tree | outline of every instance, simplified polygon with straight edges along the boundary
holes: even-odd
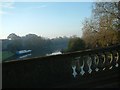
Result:
[[[100,21],[100,25],[99,23],[100,29],[98,30],[109,30],[116,33],[115,35],[113,36],[117,35],[116,36],[118,39],[116,43],[120,43],[120,38],[119,40],[120,36],[120,29],[119,31],[120,27],[120,1],[118,2],[95,2],[93,8],[93,13],[96,18],[97,16],[98,21]]]
[[[14,33],[12,33],[6,38],[10,40],[15,40],[20,39],[20,37]]]
[[[81,38],[77,37],[72,37],[74,38],[70,38],[68,45],[68,49],[66,50],[69,52],[81,50],[85,49],[85,44],[83,40]]]
[[[118,2],[95,2],[93,6],[93,10],[94,16],[98,18],[99,19],[102,17],[108,17],[109,21],[112,25],[114,29],[118,30],[120,27],[120,1]],[[110,21],[111,18],[111,23]]]
[[[120,19],[118,11],[119,11],[119,3],[117,2],[95,2],[93,6],[93,13],[98,17],[106,15],[111,16],[113,16],[115,18]]]
[[[13,52],[17,52],[16,51],[21,49],[22,47],[22,42],[21,37],[15,34],[16,33],[12,33],[7,37],[10,41],[11,39],[11,42],[13,43],[9,44],[8,49],[9,50]]]
[[[44,39],[41,37],[35,34],[27,34],[23,39],[23,40],[25,44],[24,45],[26,49],[37,50],[38,50],[42,47],[44,43]]]
[[[87,49],[88,48],[90,48],[99,47],[97,46],[101,47],[105,47],[109,45],[120,43],[120,32],[119,30],[120,26],[119,28],[120,22],[120,8],[119,10],[120,6],[119,7],[118,2],[95,2],[93,6],[93,16],[88,19],[85,20],[83,24],[83,34],[82,39],[85,41]],[[120,5],[120,2],[119,3]]]
[[[92,48],[96,46],[97,41],[97,37],[96,36],[98,31],[98,27],[94,18],[86,18],[88,19],[84,19],[86,20],[84,21],[82,30],[83,32],[82,38],[85,42],[86,46],[86,48]]]

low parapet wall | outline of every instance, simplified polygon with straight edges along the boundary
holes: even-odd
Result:
[[[6,62],[2,63],[2,84],[3,88],[31,88],[50,87],[55,87],[60,85],[61,84],[66,85],[67,83],[71,83],[77,80],[78,83],[78,79],[80,83],[82,84],[79,84],[84,86],[80,86],[82,87],[86,87],[85,85],[87,85],[87,81],[85,83],[84,79],[86,80],[91,80],[91,78],[93,79],[94,77],[101,78],[103,77],[105,79],[104,75],[109,74],[115,74],[117,69],[117,73],[118,71],[119,64],[120,58],[120,45],[116,45],[106,48],[102,48],[98,49],[81,51],[70,53],[60,55],[56,55],[44,57],[40,57],[28,59],[23,60]],[[79,79],[79,78],[81,78],[81,82]],[[84,84],[82,83],[84,80]],[[118,78],[118,73],[117,76]],[[112,73],[111,71],[112,69]]]

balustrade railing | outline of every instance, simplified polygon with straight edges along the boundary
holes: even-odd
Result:
[[[48,56],[44,57],[40,57],[22,60],[16,61],[11,61],[2,63],[2,72],[3,84],[3,88],[12,87],[52,87],[58,83],[58,84],[67,82],[66,83],[70,82],[77,77],[82,77],[88,75],[90,75],[94,73],[94,75],[98,73],[96,72],[103,72],[103,74],[108,71],[114,69],[114,70],[119,68],[120,62],[120,45],[115,45],[113,46],[112,46],[105,48],[90,49],[88,50],[80,51],[69,53],[58,55]],[[89,80],[91,78],[85,77]]]
[[[117,68],[119,66],[119,62],[118,62],[120,58],[120,52],[119,48],[116,48],[116,49],[109,51],[106,50],[102,52],[103,51],[95,53],[94,52],[86,54],[87,55],[81,55],[77,57],[74,58],[72,62],[73,73],[74,77],[78,74],[83,75],[87,73],[89,73],[89,74],[93,72],[95,72],[107,70],[114,68]]]

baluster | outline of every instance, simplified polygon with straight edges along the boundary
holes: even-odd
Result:
[[[72,73],[75,78],[77,75],[79,75],[80,71],[80,64],[79,60],[80,62],[80,57],[76,57],[72,62],[72,65],[73,73]]]
[[[112,51],[113,59],[112,63],[111,63],[114,68],[117,67],[118,67],[118,65],[119,53],[116,51],[114,51],[113,53]]]
[[[106,70],[109,69],[110,65],[108,58],[108,52],[106,52],[105,54],[104,52],[105,58],[105,68]]]
[[[92,64],[91,65],[92,72],[95,72],[97,67],[96,60],[97,56],[95,55],[91,55]]]
[[[116,63],[115,56],[115,52],[111,52],[112,56],[111,68],[111,70],[114,66],[115,68]]]
[[[89,67],[87,61],[88,63],[88,56],[84,56],[84,65],[83,69],[85,72],[85,74],[88,74]]]
[[[120,64],[120,50],[118,50],[118,67]]]
[[[112,66],[113,56],[111,52],[109,52],[108,56],[107,54],[108,62],[109,62],[108,69],[112,69]]]
[[[88,72],[91,73],[92,71],[91,67],[92,63],[92,59],[90,54],[88,57],[88,61],[87,61],[89,69]]]
[[[72,66],[73,72],[72,74],[75,78],[77,74],[76,70],[76,66]]]
[[[119,65],[119,53],[117,51],[116,61],[116,65],[114,66],[118,67]]]
[[[99,60],[98,67],[100,71],[104,70],[104,69],[105,57],[104,59],[105,55],[104,57],[103,53],[99,53],[101,54],[98,54]]]
[[[80,75],[84,75],[85,71],[83,70],[84,64],[84,60],[82,55],[79,62],[80,64],[79,63],[80,67]]]
[[[75,78],[77,74],[76,69],[76,63],[75,58],[72,62],[72,66],[71,64],[72,68],[72,74]]]
[[[103,58],[103,60],[102,65],[104,71],[106,69],[105,65],[106,59],[106,54],[104,52],[102,56]]]
[[[78,76],[80,72],[80,64],[79,66],[80,62],[79,64],[80,57],[77,57],[75,61],[76,61],[76,71]]]
[[[72,74],[75,78],[77,74],[76,69],[75,61],[72,61]]]
[[[99,71],[98,65],[99,63],[99,58],[98,54],[96,54],[95,61],[96,68],[95,71]]]
[[[116,63],[115,67],[118,67],[119,65],[118,60],[119,62],[119,54],[120,53],[116,52],[116,58],[115,56]]]
[[[113,54],[114,53],[110,52],[110,56],[108,56],[109,58],[109,65],[110,63],[109,67],[110,65],[109,69],[112,69],[113,67],[112,63],[113,59]]]
[[[100,54],[97,55],[98,57],[99,62],[97,66],[100,71],[101,71],[100,66],[101,59],[100,58]]]

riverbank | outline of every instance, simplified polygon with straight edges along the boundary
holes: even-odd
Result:
[[[3,61],[13,56],[14,55],[16,55],[14,53],[7,51],[2,51],[4,52],[0,52],[0,56],[1,54],[0,59],[1,60]]]

